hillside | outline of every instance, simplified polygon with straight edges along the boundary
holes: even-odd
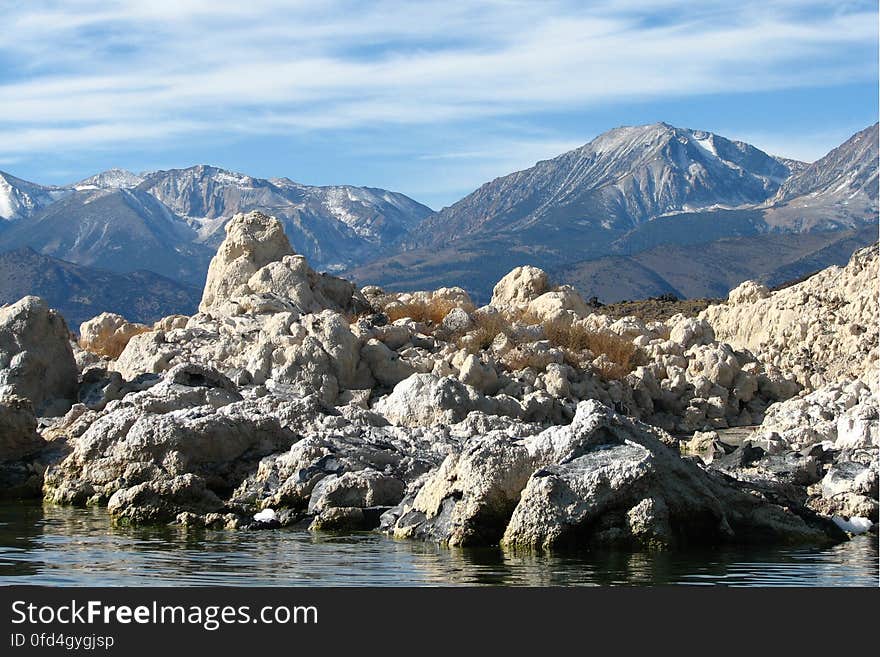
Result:
[[[196,311],[200,291],[147,271],[139,271],[123,274],[82,266],[36,253],[33,249],[24,248],[15,251],[0,253],[0,304],[12,303],[27,295],[36,295],[45,299],[50,306],[59,310],[68,322],[71,330],[78,330],[80,323],[102,312],[112,312],[120,314],[132,321],[151,323],[164,316],[177,313],[190,314]]]

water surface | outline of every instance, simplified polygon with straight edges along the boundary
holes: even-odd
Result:
[[[663,553],[587,552],[548,555],[510,554],[498,549],[452,549],[411,541],[396,541],[375,533],[360,533],[341,536],[297,530],[246,532],[199,530],[170,527],[133,528],[112,526],[105,510],[4,503],[0,505],[0,584],[29,584],[86,586],[177,585],[285,586],[306,585],[385,586],[416,585],[645,585],[658,584],[830,586],[878,586],[878,549],[876,536],[864,536],[833,548],[723,549]]]

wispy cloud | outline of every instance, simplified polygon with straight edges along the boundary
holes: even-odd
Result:
[[[587,125],[572,119],[582,112],[600,114],[605,106],[686,106],[694,99],[877,81],[877,8],[874,2],[837,3],[814,0],[709,0],[699,3],[670,0],[424,2],[333,0],[314,2],[286,0],[78,0],[4,2],[0,48],[0,162],[45,180],[50,171],[83,167],[75,176],[89,175],[93,164],[142,167],[159,162],[179,167],[237,150],[233,162],[260,168],[248,146],[287,140],[282,171],[267,165],[262,175],[314,175],[310,182],[355,182],[398,188],[436,205],[447,203],[486,180],[571,149],[603,130],[625,122],[614,116]],[[728,134],[785,155],[811,160],[847,136],[848,123],[795,137],[757,126],[731,125]],[[689,127],[723,129],[725,118]],[[642,112],[639,119],[660,120],[668,116]]]
[[[6,155],[56,147],[152,141],[198,132],[246,133],[345,129],[375,123],[430,124],[594,105],[630,98],[645,99],[829,84],[875,76],[877,72],[852,55],[854,48],[872,48],[876,43],[876,6],[861,2],[840,11],[835,4],[792,2],[703,3],[698,10],[679,2],[631,2],[602,4],[557,2],[408,3],[300,2],[269,0],[164,0],[147,3],[92,1],[73,3],[47,0],[18,3],[5,11],[0,53],[6,74],[0,74],[0,153]]]

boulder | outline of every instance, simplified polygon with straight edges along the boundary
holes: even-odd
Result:
[[[691,377],[703,376],[710,382],[724,388],[732,388],[737,375],[740,370],[740,365],[734,352],[728,345],[715,343],[711,345],[695,345],[686,354],[689,360],[688,373]]]
[[[581,402],[571,427],[550,429],[535,438],[530,451],[541,452],[544,465],[532,474],[511,517],[501,542],[510,547],[547,549],[570,543],[660,548],[684,544],[766,541],[789,542],[833,540],[834,530],[805,514],[813,523],[781,506],[770,504],[710,474],[666,446],[656,430],[618,414],[594,401]]]
[[[869,519],[874,523],[878,523],[878,492],[880,492],[877,453],[875,449],[873,453],[866,451],[846,453],[831,466],[820,482],[808,489],[811,496],[808,502],[810,507],[827,516],[841,516],[845,518],[861,517]]]
[[[315,313],[327,308],[341,313],[352,307],[352,301],[356,294],[356,287],[346,280],[315,272],[308,264],[304,256],[298,255],[286,255],[279,261],[269,263],[255,272],[247,281],[246,290],[248,294],[273,296],[281,299],[302,313]]]
[[[463,420],[471,410],[475,410],[477,405],[476,393],[454,377],[438,377],[432,374],[414,374],[396,385],[390,394],[377,402],[373,409],[394,424],[405,426],[431,426],[439,424],[451,424]]]
[[[37,423],[31,403],[26,399],[13,396],[0,397],[0,461],[16,460],[33,454],[38,451],[44,446],[45,442],[36,431]]]
[[[109,367],[120,374],[125,380],[130,381],[144,374],[159,374],[169,369],[178,358],[182,351],[176,344],[166,341],[166,334],[162,331],[151,331],[132,336],[119,356]]]
[[[210,264],[202,299],[199,308],[200,312],[208,312],[220,306],[234,295],[239,287],[245,285],[252,276],[262,267],[271,263],[280,261],[285,257],[294,253],[279,221],[273,217],[255,211],[235,215],[225,226],[226,236]]]
[[[371,339],[360,349],[360,356],[369,368],[373,377],[380,385],[391,388],[410,376],[415,372],[414,367],[401,358],[399,354],[391,349],[384,343],[376,339]]]
[[[79,344],[84,349],[101,356],[114,359],[120,355],[131,338],[136,335],[152,330],[148,326],[141,324],[128,322],[125,318],[117,314],[105,312],[81,324]]]
[[[669,341],[674,344],[679,345],[684,349],[688,349],[694,346],[711,344],[715,339],[715,335],[711,325],[707,321],[695,318],[687,318],[681,315],[675,315],[666,322],[669,329]]]
[[[203,479],[189,473],[177,476],[149,481],[117,490],[109,500],[107,505],[109,512],[119,520],[133,524],[143,524],[170,521],[182,513],[204,514],[220,510],[224,505],[216,494],[207,488]]]
[[[340,475],[331,474],[320,480],[313,490],[308,505],[308,514],[319,514],[331,508],[348,508],[352,507],[363,508],[381,506],[394,506],[400,502],[405,492],[405,484],[398,479],[372,469],[347,472]]]
[[[415,497],[400,515],[393,529],[394,537],[441,541],[451,546],[483,545],[498,543],[522,490],[535,467],[535,459],[523,445],[512,443],[508,436],[490,436],[471,440],[460,453],[450,455],[420,489]]]
[[[56,415],[64,413],[76,397],[78,372],[70,342],[70,333],[64,320],[57,312],[50,310],[45,301],[36,296],[28,296],[9,306],[0,308],[0,395],[10,394],[29,399],[38,415]]]
[[[443,319],[442,328],[450,334],[461,334],[466,332],[472,328],[474,323],[470,316],[464,309],[456,307],[450,310]]]
[[[289,448],[298,437],[261,408],[258,401],[240,401],[240,395],[227,389],[228,384],[218,374],[205,372],[199,377],[181,367],[171,371],[169,377],[145,391],[131,394],[108,405],[107,409],[93,417],[82,434],[67,436],[73,450],[62,462],[47,469],[44,487],[45,498],[57,503],[82,504],[92,501],[105,502],[118,493],[114,507],[131,520],[160,518],[151,511],[144,517],[124,510],[138,505],[144,494],[150,499],[167,496],[185,499],[191,490],[197,493],[193,499],[202,500],[206,497],[193,486],[203,486],[215,494],[231,491],[253,471],[261,457]],[[163,510],[163,519],[168,513],[184,511],[205,512],[201,507],[188,509],[175,502]],[[182,489],[174,478],[193,474]]]
[[[851,407],[843,412],[837,420],[835,448],[843,450],[875,447],[880,446],[880,416],[876,399],[872,398]]]
[[[503,309],[525,308],[532,301],[549,290],[549,280],[546,272],[536,267],[530,266],[522,266],[514,269],[502,278],[494,287],[490,305]]]
[[[493,394],[498,391],[500,384],[497,372],[492,364],[481,361],[479,357],[473,354],[469,354],[462,363],[459,369],[459,380],[463,383],[472,387],[484,394]]]
[[[578,317],[584,317],[590,314],[590,309],[576,290],[569,286],[561,286],[552,291],[546,292],[531,300],[527,307],[529,313],[544,321],[564,319],[570,322],[573,318],[567,313],[571,313]]]

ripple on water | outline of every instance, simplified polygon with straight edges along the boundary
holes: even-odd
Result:
[[[432,544],[393,540],[378,534],[317,535],[301,530],[242,532],[198,530],[168,527],[128,528],[111,526],[105,510],[3,503],[0,507],[0,584],[95,585],[217,585],[252,586],[335,585],[358,586],[447,585],[635,585],[668,584],[752,586],[874,586],[878,585],[878,552],[876,536],[865,536],[831,548],[737,549],[732,548],[654,553],[588,552],[547,555],[505,553],[498,548],[448,549]]]

